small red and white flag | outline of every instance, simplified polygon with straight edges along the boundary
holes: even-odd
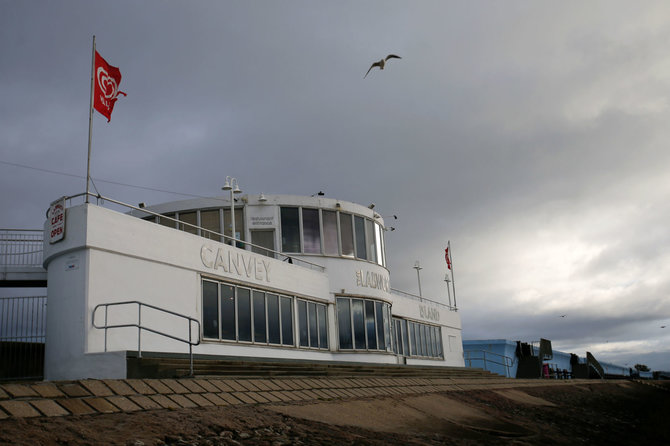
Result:
[[[122,77],[119,69],[108,64],[96,50],[95,54],[94,77],[94,108],[110,121],[112,112],[116,101],[119,94],[126,96],[126,93],[119,91],[119,86]]]
[[[449,270],[451,270],[451,261],[449,253],[449,248],[448,246],[445,250],[445,259]]]

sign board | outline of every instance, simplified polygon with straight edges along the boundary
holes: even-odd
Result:
[[[248,206],[247,208],[248,224],[250,229],[272,229],[277,227],[277,223],[275,206]]]
[[[64,238],[65,232],[65,197],[62,197],[51,203],[48,215],[49,223],[49,240],[50,244],[56,243]]]

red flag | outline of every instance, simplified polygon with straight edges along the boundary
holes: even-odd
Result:
[[[108,119],[108,123],[111,119],[111,116],[118,94],[127,94],[118,90],[122,77],[119,69],[108,64],[96,50],[95,54],[94,85],[94,108],[100,113]]]
[[[451,270],[451,260],[449,254],[449,250],[448,246],[445,250],[445,259],[449,270]]]

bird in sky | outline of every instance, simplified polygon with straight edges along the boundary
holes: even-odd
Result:
[[[382,70],[383,70],[388,60],[394,58],[401,59],[401,57],[393,54],[389,54],[389,55],[379,61],[372,63],[365,76],[364,75],[364,79],[374,67],[379,67],[381,71]]]
[[[558,317],[564,318],[568,315],[564,314],[562,315],[561,315]]]
[[[664,325],[659,328],[666,328],[666,326]]]

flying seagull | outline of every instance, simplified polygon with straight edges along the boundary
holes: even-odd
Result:
[[[364,77],[365,78],[374,67],[379,67],[381,71],[382,70],[384,69],[386,62],[390,59],[395,58],[400,59],[402,58],[396,55],[390,54],[385,58],[384,58],[379,61],[372,64]]]

